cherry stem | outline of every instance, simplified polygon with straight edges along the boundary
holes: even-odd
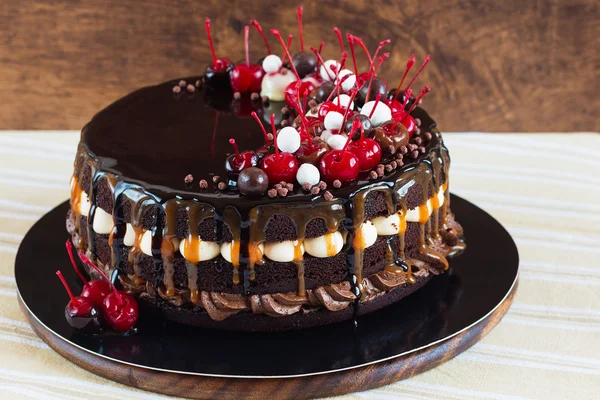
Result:
[[[405,111],[405,109],[412,95],[412,90],[408,88],[405,92],[405,98],[401,108],[402,113],[401,116],[394,121],[394,124],[390,130],[390,133],[392,133],[398,124],[403,120],[404,120],[407,114]]]
[[[71,302],[74,302],[72,303],[77,304],[77,301],[73,293],[67,283],[65,279],[60,270],[57,270],[56,273],[57,277],[58,276],[66,290],[70,298]]]
[[[369,52],[361,38],[356,36],[353,36],[353,41],[359,45],[365,53],[368,59],[370,65],[373,61]]]
[[[117,297],[119,304],[122,305],[124,301],[123,300],[121,295],[118,291],[117,289],[105,273],[97,266],[90,260],[88,258],[82,251],[78,251],[78,254],[80,258],[88,267],[92,268],[102,276],[109,284],[114,292],[116,297]]]
[[[288,35],[287,48],[289,49],[291,48],[292,38],[293,40],[293,35],[291,34]],[[282,64],[287,58],[287,54],[284,54],[282,58]],[[291,58],[290,60],[290,64],[292,62]]]
[[[262,131],[265,141],[265,143],[267,147],[270,146],[271,143],[265,128],[260,119],[255,111],[252,111],[251,114],[252,117],[256,120],[260,127]]]
[[[391,42],[390,38],[386,40],[382,41],[379,44],[377,49],[372,58],[372,59],[371,63],[374,63],[379,53],[383,47]]]
[[[70,239],[67,239],[66,243],[65,243],[68,254],[73,267],[75,271],[81,280],[85,283],[87,283],[87,281],[79,269],[73,255],[73,247],[72,243]]]
[[[211,33],[210,24],[210,18],[207,17],[205,21],[205,26],[209,43],[209,45],[213,61],[213,67],[216,67],[217,61],[216,53],[215,52]]]
[[[343,127],[344,126],[347,119],[348,114],[351,109],[351,105],[355,98],[359,90],[357,89],[353,89],[350,93],[349,91],[350,96],[349,103],[348,101],[349,106],[347,107],[343,117],[342,126]]]
[[[333,30],[337,36],[341,51],[341,52],[345,52],[342,36],[340,29],[338,27],[334,27]]]
[[[361,140],[365,139],[364,138],[364,127],[361,122],[358,118],[353,121],[351,131],[352,136],[353,136],[356,129],[361,129]]]
[[[428,93],[432,90],[431,89],[429,86],[425,86],[422,90],[420,94],[414,102],[411,107],[406,113],[406,115],[409,115],[416,107],[421,99]]]
[[[250,65],[249,56],[249,26],[246,25],[244,29],[244,34],[245,50],[245,54],[246,66],[248,66]]]
[[[285,52],[285,55],[289,58],[290,62],[290,65],[298,81],[300,79],[299,75],[295,67],[288,49],[285,44],[281,35],[279,31],[275,29],[271,29],[271,33],[277,37],[279,41]]]
[[[401,91],[401,88],[404,81],[408,73],[414,65],[416,61],[414,54],[412,54],[409,58],[409,59],[407,63],[405,71],[401,80],[396,90],[396,95],[395,93],[394,99],[398,98]]]
[[[321,54],[324,46],[324,41],[321,41],[319,45],[318,53]]]
[[[415,75],[412,79],[407,86],[405,90],[409,89],[413,83],[429,62],[430,61],[430,57],[431,56],[427,55],[423,63]]]
[[[269,43],[267,38],[262,29],[261,25],[254,19],[250,21],[250,24],[253,25],[261,36],[264,42],[267,49],[269,56],[271,53],[271,51]]]
[[[381,93],[378,92],[376,96],[375,103],[372,109],[369,114],[368,118],[371,119],[371,118],[375,111],[380,101],[381,97]]]
[[[390,57],[391,53],[387,52],[381,55],[379,59],[377,64],[375,68],[375,73],[377,73],[379,69],[383,62],[387,60]]]
[[[236,155],[236,161],[238,161],[239,162],[241,158],[242,158],[237,145],[235,139],[231,138],[230,137],[229,142],[233,147]]]
[[[351,141],[352,141],[352,136],[354,135],[349,135],[345,144],[341,151],[346,151],[346,149]]]
[[[350,49],[353,61],[354,71],[355,75],[358,76],[358,71],[355,52],[354,42],[352,34],[348,33],[346,36]]]
[[[275,115],[273,114],[271,114],[270,119],[271,124],[273,133],[275,152],[276,156],[279,157],[279,151],[277,143],[277,133],[275,123]]]
[[[319,63],[322,65],[331,81],[334,77],[331,76],[329,71],[324,62],[320,54],[320,50],[318,51],[313,47],[311,45],[310,50],[314,52],[317,58]]]
[[[303,30],[303,26],[302,22],[303,18],[303,6],[299,6],[297,9],[297,13],[298,23],[299,33],[300,47],[301,51],[304,51]]]

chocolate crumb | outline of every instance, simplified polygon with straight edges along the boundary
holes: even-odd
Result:
[[[241,98],[241,93],[236,91],[235,93],[234,91],[233,98],[236,100],[240,100]]]
[[[327,191],[325,191],[324,195],[323,195],[325,200],[328,201],[334,200],[333,199],[334,197],[331,192]]]
[[[283,186],[286,186],[287,184],[287,182],[285,181],[280,181],[279,184]]]
[[[201,80],[196,80],[195,85],[196,87],[200,87],[201,82],[199,81]]]
[[[340,188],[342,185],[341,181],[339,180],[334,180],[333,183],[334,188]]]
[[[177,94],[181,92],[181,87],[177,86],[174,86],[172,90],[174,94],[175,93]]]
[[[407,153],[408,151],[407,147],[403,145],[403,146],[400,147],[400,151],[402,155]]]
[[[376,168],[378,169],[381,169],[385,167],[385,165],[380,163],[379,165],[378,163]]]
[[[419,154],[419,151],[417,150],[415,150],[411,152],[410,156],[415,159],[418,158]]]
[[[189,174],[185,176],[184,181],[187,184],[189,184],[193,182],[193,178],[194,179],[192,174]]]
[[[195,88],[194,85],[190,84],[189,83],[186,87],[187,91],[191,93],[194,93],[195,92]]]
[[[277,193],[282,197],[286,197],[288,193],[288,189],[284,187],[279,189],[278,188]]]
[[[277,197],[277,190],[273,189],[269,189],[267,193],[270,198],[274,198]]]
[[[282,188],[282,186],[279,182],[278,184],[276,184],[272,187],[274,187],[274,189],[278,190]]]
[[[399,168],[403,166],[404,164],[405,163],[401,160],[398,161],[398,166]]]
[[[383,177],[384,173],[384,169],[378,169],[377,171],[378,177]]]
[[[402,160],[404,156],[402,154],[398,154],[397,153],[396,158],[398,161]]]
[[[218,187],[218,189],[223,191],[224,190],[227,188],[227,184],[224,182],[219,182]]]
[[[417,127],[420,127],[422,123],[420,118],[415,118],[414,121],[415,119],[415,123]]]
[[[255,101],[259,100],[260,97],[258,93],[256,92],[252,92],[254,93],[251,93],[250,97],[251,101]]]
[[[396,150],[394,146],[393,145],[389,145],[387,150],[389,150],[387,151],[391,154],[395,154]]]
[[[320,180],[319,185],[320,190],[325,190],[327,189],[327,185],[326,182],[322,181],[321,182]]]
[[[220,176],[218,175],[216,175],[212,177],[213,184],[214,183],[218,183],[220,180]]]
[[[370,174],[369,173],[371,179],[377,179],[378,175],[376,171],[371,171]]]
[[[389,173],[390,172],[393,170],[393,167],[389,164],[385,166],[385,171]]]
[[[420,135],[421,133],[420,127],[419,129],[418,126],[415,130],[415,135]]]
[[[429,132],[426,132],[424,135],[425,139],[427,140],[431,140],[432,136],[433,135]]]
[[[417,149],[419,147],[416,145],[411,143],[410,145],[409,143],[407,147],[409,151],[413,151]]]
[[[286,188],[287,186],[288,191],[292,191],[294,189],[294,185],[291,183],[287,183]]]
[[[306,182],[302,184],[302,188],[305,192],[309,192],[311,189],[311,184],[307,182]]]
[[[416,137],[414,140],[414,143],[418,145],[421,145],[423,141],[422,140],[420,137]]]
[[[208,182],[204,179],[203,179],[199,181],[199,186],[201,189],[205,189],[208,188]]]
[[[318,186],[316,186],[311,189],[311,194],[315,195],[319,194],[320,190]]]
[[[398,168],[397,167],[397,163],[396,161],[392,161],[390,164],[390,166],[394,169]]]
[[[421,154],[425,154],[426,150],[424,146],[420,146],[418,149],[418,150]]]
[[[181,88],[183,88],[187,86],[187,82],[184,80],[180,80],[178,84]]]

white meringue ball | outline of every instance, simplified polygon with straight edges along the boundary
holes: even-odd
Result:
[[[332,150],[342,150],[345,145],[348,139],[347,135],[343,134],[332,134],[327,141],[327,143]]]
[[[362,234],[364,244],[364,248],[367,248],[371,246],[376,242],[377,238],[377,230],[371,221],[365,221],[360,227]]]
[[[277,144],[279,149],[284,152],[288,152],[293,153],[297,151],[300,147],[301,139],[300,135],[296,129],[290,126],[286,126],[279,131],[277,135]]]
[[[284,68],[280,72],[268,74],[264,76],[261,85],[261,95],[266,96],[272,101],[281,101],[285,100],[285,90],[289,84],[296,80],[295,75],[290,71]]]
[[[299,166],[296,176],[296,179],[301,186],[305,183],[309,183],[312,187],[320,182],[320,173],[318,168],[313,165],[308,163],[305,163]]]
[[[331,101],[338,106],[338,104],[342,107],[347,108],[354,109],[354,103],[355,102],[351,101],[351,97],[345,94],[340,94],[342,95],[338,96]]]
[[[305,239],[303,243],[305,248],[305,251],[312,256],[320,258],[335,256],[340,252],[344,244],[344,240],[342,234],[337,231],[335,232],[326,234],[315,238]]]
[[[329,138],[333,136],[334,134],[331,130],[327,129],[323,131],[322,130],[320,137],[321,140],[325,142],[327,142]]]
[[[374,107],[375,107],[373,114],[370,119],[373,126],[378,126],[392,119],[392,114],[390,108],[385,104],[381,101],[378,102],[376,108],[375,105],[376,101],[369,101],[363,105],[360,113],[364,115],[369,116]]]
[[[341,87],[343,91],[347,92],[348,91],[354,87],[356,83],[356,77],[354,73],[350,70],[348,69],[342,69],[339,74],[338,79],[341,83]]]
[[[293,241],[271,242],[265,243],[264,249],[264,253],[266,257],[273,261],[280,262],[289,262],[294,261],[295,257],[295,248],[298,242],[297,240]],[[303,245],[300,245],[300,249],[302,253],[304,253],[304,249]]]
[[[282,61],[280,57],[276,55],[272,54],[270,54],[264,58],[262,65],[263,70],[268,74],[278,72],[282,65]]]
[[[319,69],[319,73],[322,79],[326,81],[333,81],[337,75],[337,71],[341,68],[341,64],[336,60],[328,60],[324,62],[324,65],[321,65]],[[330,68],[334,65],[334,69]]]
[[[344,115],[336,111],[330,111],[325,115],[324,122],[324,127],[327,129],[335,130],[339,130],[342,126]]]

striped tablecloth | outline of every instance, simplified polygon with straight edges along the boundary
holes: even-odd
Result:
[[[515,238],[521,258],[520,284],[514,304],[503,320],[484,340],[449,362],[414,378],[378,389],[340,397],[344,399],[398,399],[402,398],[471,399],[599,399],[600,392],[600,134],[501,134],[451,133],[444,136],[453,160],[451,170],[452,191],[484,208],[502,223]],[[78,137],[77,132],[0,132],[0,399],[162,399],[166,397],[133,389],[101,378],[77,367],[56,354],[34,334],[18,307],[13,272],[16,251],[23,236],[39,217],[68,197],[68,184]]]

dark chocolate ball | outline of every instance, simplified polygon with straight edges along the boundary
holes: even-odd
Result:
[[[301,79],[308,75],[315,72],[317,67],[317,58],[315,54],[311,52],[307,51],[301,51],[292,55],[292,61]]]
[[[261,169],[256,167],[250,167],[241,171],[238,177],[237,186],[241,194],[252,196],[256,196],[264,194],[267,190],[269,185],[268,175]]]
[[[366,115],[360,114],[355,114],[346,121],[344,128],[344,132],[349,134],[352,128],[354,120],[359,119],[364,129],[365,137],[369,137],[372,127],[371,120]],[[353,140],[357,140],[359,138],[361,133],[360,129],[356,129],[353,136]]]
[[[387,85],[382,79],[378,77],[374,77],[372,81],[370,93],[368,97],[369,101],[374,101],[378,93],[382,94],[381,95],[381,99],[384,100],[387,94]],[[367,94],[369,88],[370,80],[367,80],[361,87],[355,99],[358,105],[362,105],[366,102]]]
[[[316,88],[311,92],[310,97],[312,97],[319,103],[325,102],[335,88],[335,83],[328,81],[324,81],[320,86]]]

